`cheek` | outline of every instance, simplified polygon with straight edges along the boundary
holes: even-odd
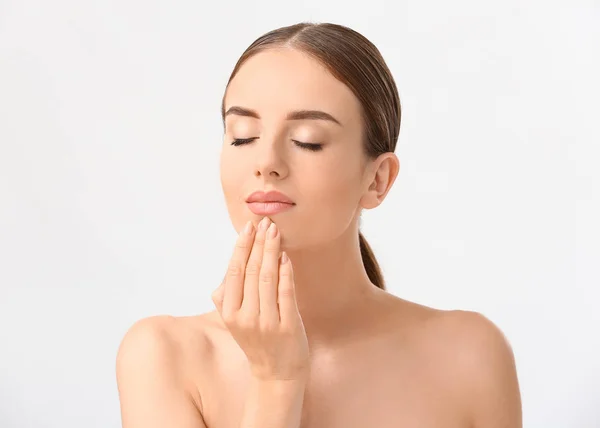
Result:
[[[327,185],[323,187],[321,197],[323,213],[332,222],[337,221],[343,223],[347,223],[353,216],[356,210],[358,201],[357,195],[358,183],[354,176],[333,176]]]
[[[244,197],[242,184],[246,181],[244,178],[246,174],[242,163],[229,153],[225,152],[221,154],[220,171],[220,179],[223,193],[229,214],[236,229],[239,226],[238,223],[244,221],[240,218],[243,207]]]
[[[312,241],[330,240],[340,235],[349,227],[355,216],[360,197],[360,179],[358,175],[358,167],[354,168],[349,161],[346,166],[333,168],[331,164],[327,167],[323,166],[319,171],[313,169],[313,174],[308,174],[300,180],[303,191],[302,199],[308,205],[306,215],[306,225],[310,228],[302,228],[306,231],[311,230],[303,238]]]
[[[357,203],[357,195],[360,191],[360,166],[356,159],[352,156],[348,156],[347,153],[338,153],[337,155],[320,164],[306,177],[310,182],[313,197],[323,205],[338,209],[348,209],[348,207],[354,207]]]
[[[226,197],[229,198],[232,192],[237,188],[239,189],[240,184],[243,183],[242,178],[245,172],[245,167],[243,163],[243,159],[238,156],[231,150],[224,148],[221,154],[220,163],[220,173],[221,183]]]

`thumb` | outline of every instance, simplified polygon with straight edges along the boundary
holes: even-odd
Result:
[[[215,306],[219,313],[221,314],[224,295],[225,285],[225,281],[223,281],[217,289],[215,289],[211,295],[212,300],[215,305]]]

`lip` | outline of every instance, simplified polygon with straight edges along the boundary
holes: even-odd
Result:
[[[245,202],[252,203],[260,202],[263,203],[269,203],[276,202],[294,205],[296,204],[286,195],[280,192],[276,191],[263,192],[261,191],[256,191],[249,195]]]
[[[248,207],[254,214],[263,216],[268,215],[273,215],[287,210],[293,207],[296,204],[286,195],[277,191],[271,191],[267,192],[257,191],[250,194],[246,200]]]
[[[287,203],[281,202],[249,202],[247,204],[249,209],[255,214],[261,216],[267,216],[276,214],[285,211],[294,207],[294,204]]]

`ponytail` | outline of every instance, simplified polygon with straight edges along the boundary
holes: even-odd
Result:
[[[371,282],[379,288],[385,291],[385,284],[382,273],[380,267],[370,246],[360,231],[359,232],[359,240],[361,256],[364,265],[368,276]]]

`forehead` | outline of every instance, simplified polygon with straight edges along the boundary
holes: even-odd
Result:
[[[318,109],[328,112],[345,124],[355,122],[360,114],[359,101],[345,84],[335,78],[320,62],[304,53],[290,48],[269,49],[253,56],[245,62],[230,83],[225,100],[225,109],[233,105],[241,106],[256,110],[261,116],[266,115],[284,116],[289,110]]]

